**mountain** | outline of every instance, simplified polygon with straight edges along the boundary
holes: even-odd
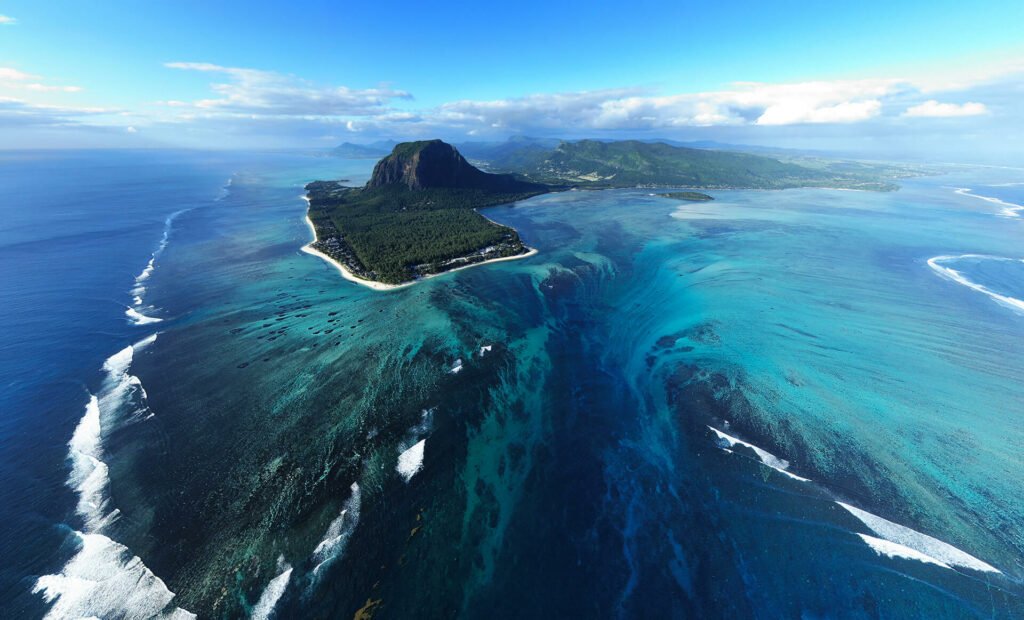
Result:
[[[487,167],[491,162],[502,162],[503,166],[514,169],[524,168],[534,161],[545,156],[561,144],[562,140],[555,138],[539,138],[515,135],[505,141],[497,142],[467,142],[459,144],[459,149],[469,160]]]
[[[388,154],[396,143],[389,141],[380,141],[368,144],[358,144],[346,142],[332,149],[331,155],[342,158],[351,159],[378,159]]]
[[[406,142],[397,145],[391,154],[377,162],[367,188],[374,188],[392,185],[402,185],[411,190],[419,190],[435,188],[468,189],[502,192],[536,191],[544,188],[536,184],[523,182],[508,174],[489,174],[478,169],[471,164],[452,146],[440,140]]]
[[[528,255],[529,251],[513,228],[497,224],[478,213],[476,209],[512,202],[549,191],[546,185],[521,181],[511,175],[486,173],[469,164],[454,147],[439,140],[400,143],[377,163],[365,187],[347,187],[336,181],[315,181],[306,186],[310,205],[308,215],[317,239],[309,246],[341,265],[357,279],[370,283],[401,284],[426,276],[490,260]]]
[[[779,189],[797,187],[830,187],[875,190],[892,190],[897,188],[890,180],[901,176],[901,170],[879,166],[853,166],[843,162],[810,161],[798,163],[750,153],[683,147],[662,142],[581,140],[561,142],[551,149],[532,142],[524,145],[511,144],[505,149],[491,148],[487,163],[490,168],[518,174],[525,179],[550,185],[592,187],[674,186],[705,188],[742,188]]]

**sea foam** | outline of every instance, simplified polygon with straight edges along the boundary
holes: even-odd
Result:
[[[920,532],[893,522],[843,502],[835,502],[857,518],[873,532],[875,536],[862,533],[855,534],[877,554],[885,557],[909,559],[937,565],[946,568],[957,566],[983,572],[1002,573],[998,569],[973,556],[949,544]],[[752,449],[764,464],[793,478],[805,482],[811,481],[786,471],[788,462],[754,445],[731,436],[713,427],[709,427],[722,443],[722,449],[730,453],[729,449],[738,445]]]
[[[129,372],[136,353],[155,342],[157,335],[153,334],[109,357],[104,363],[105,378],[98,394],[90,396],[83,415],[69,441],[68,457],[71,469],[67,483],[79,495],[75,513],[82,519],[83,531],[73,533],[80,548],[58,574],[41,576],[35,583],[33,592],[40,593],[47,602],[54,603],[45,618],[92,617],[145,618],[159,617],[188,618],[195,616],[186,611],[169,606],[175,594],[124,546],[105,535],[104,531],[119,518],[121,512],[110,504],[108,465],[103,460],[103,436],[110,428],[150,415],[141,381]]]
[[[108,467],[102,460],[99,402],[97,395],[90,395],[85,414],[79,422],[69,443],[69,457],[71,468],[68,484],[77,491],[79,497],[75,511],[84,519],[86,531],[97,531],[117,519],[117,511],[109,510],[106,495],[108,480]]]
[[[407,434],[406,440],[399,447],[400,453],[397,461],[396,470],[405,482],[409,482],[422,468],[425,449],[425,435],[430,431],[434,412],[434,408],[428,408],[421,411],[421,419],[419,423],[411,428]]]
[[[976,194],[969,188],[956,188],[954,193],[979,199],[1000,206],[1000,215],[1007,217],[1020,217],[1023,210],[1024,212],[1024,205],[1012,203],[993,197]]]
[[[928,266],[939,275],[950,280],[986,295],[999,303],[1019,312],[1024,312],[1024,301],[1010,296],[1000,294],[980,284],[973,282],[959,271],[943,265],[943,262],[953,261],[963,259],[981,259],[1003,261],[1016,261],[1020,259],[974,254],[965,254],[963,255],[945,255],[933,257],[927,260]]]
[[[125,313],[129,321],[134,325],[146,325],[160,322],[164,319],[157,317],[153,317],[145,315],[132,307],[127,307]]]
[[[809,479],[801,477],[788,471],[789,466],[789,462],[774,455],[754,445],[729,435],[713,427],[709,426],[707,427],[715,433],[719,440],[730,447],[734,447],[740,445],[753,450],[760,460],[767,466],[796,480],[808,483]]]
[[[313,551],[312,558],[315,563],[313,570],[314,575],[318,574],[321,569],[341,556],[344,551],[351,536],[359,522],[361,502],[361,489],[357,483],[353,483],[350,488],[351,492],[349,499],[345,502],[339,515],[331,522],[322,539]]]
[[[174,221],[182,214],[192,209],[183,209],[170,214],[165,220],[162,235],[143,270],[135,278],[134,285],[130,291],[133,298],[133,306],[127,309],[126,314],[131,322],[136,325],[145,325],[161,321],[162,319],[145,315],[138,310],[144,305],[144,298],[146,291],[145,283],[152,275],[156,267],[156,262],[167,246],[171,237]]]
[[[957,566],[983,572],[1002,573],[998,569],[951,545],[928,535],[895,523],[873,514],[842,502],[836,503],[849,512],[890,545],[882,545],[872,538],[857,534],[878,553],[930,562],[947,567]]]
[[[953,568],[948,565],[932,557],[903,545],[864,534],[856,534],[880,556],[885,556],[891,558],[896,558],[909,559],[938,565],[948,569]]]
[[[42,594],[44,600],[53,604],[44,618],[51,619],[95,617],[113,617],[131,619],[164,618],[196,618],[192,613],[169,606],[175,595],[135,556],[124,546],[101,534],[74,533],[81,548],[58,574],[39,577],[32,592]]]
[[[262,593],[256,604],[253,606],[250,617],[253,620],[268,620],[270,617],[277,603],[287,588],[293,570],[291,566],[285,562],[282,555],[278,561],[279,569],[281,572],[270,581]]]
[[[396,470],[406,482],[409,482],[422,468],[426,439],[422,439],[404,451],[399,455]]]

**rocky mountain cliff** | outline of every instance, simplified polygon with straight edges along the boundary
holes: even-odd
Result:
[[[439,140],[400,143],[395,146],[391,154],[379,161],[375,167],[367,188],[402,185],[412,190],[418,190],[438,188],[473,189],[501,192],[528,192],[543,189],[542,185],[520,181],[511,175],[486,173],[473,166],[451,145]]]

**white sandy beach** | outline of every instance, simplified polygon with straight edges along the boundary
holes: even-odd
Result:
[[[357,276],[349,270],[340,262],[312,247],[311,244],[318,240],[315,229],[307,213],[305,216],[305,220],[313,235],[313,241],[301,248],[303,252],[319,257],[338,269],[344,279],[363,285],[374,290],[389,290],[408,286],[416,282],[411,282],[397,285],[378,282],[364,279]],[[303,196],[308,206],[309,200],[306,196]]]

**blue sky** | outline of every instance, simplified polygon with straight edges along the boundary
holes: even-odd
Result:
[[[1022,135],[1021,77],[1024,73],[1024,2],[634,2],[622,4],[548,1],[495,4],[463,2],[294,2],[277,6],[251,2],[78,2],[0,1],[0,147],[149,146],[241,147],[324,146],[343,141],[433,136],[451,139],[498,139],[518,133],[573,137],[656,137],[698,139],[912,155],[953,138],[993,157],[1017,156],[1004,138]]]

